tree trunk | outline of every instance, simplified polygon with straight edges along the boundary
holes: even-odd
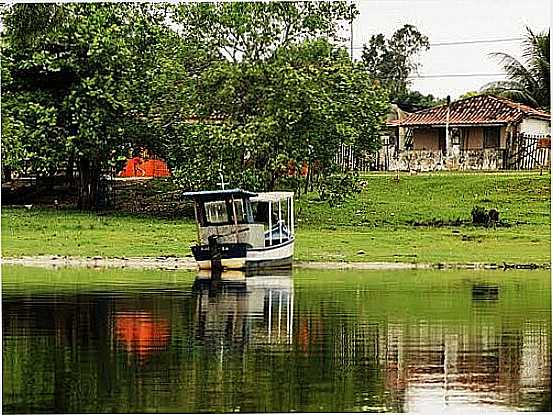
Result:
[[[6,183],[7,182],[12,180],[12,171],[11,167],[5,166],[3,166],[3,172],[4,176],[3,179]]]
[[[94,210],[97,206],[97,201],[100,173],[95,164],[88,159],[81,159],[79,162],[79,177],[78,200],[78,208],[82,210]]]
[[[307,194],[309,190],[309,186],[311,177],[311,164],[309,161],[307,164],[308,168],[305,184],[304,190],[304,194]]]
[[[74,189],[75,185],[74,174],[74,170],[73,172],[75,162],[73,154],[70,154],[67,163],[65,174],[65,183],[70,189]]]

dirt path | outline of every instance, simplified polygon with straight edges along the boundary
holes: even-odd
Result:
[[[193,258],[187,257],[132,257],[124,258],[84,257],[36,256],[26,256],[15,258],[2,258],[0,263],[8,265],[21,265],[25,266],[54,268],[65,267],[112,268],[184,270],[197,270],[197,265]],[[295,261],[293,267],[308,269],[325,269],[382,270],[436,269],[550,269],[549,264],[512,264],[502,263],[498,264],[488,263],[438,263],[434,264],[426,263],[358,262],[321,262]]]

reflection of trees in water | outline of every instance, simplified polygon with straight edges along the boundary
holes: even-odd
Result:
[[[307,290],[295,292],[291,279],[260,279],[243,282],[197,283],[192,291],[157,291],[118,295],[85,294],[50,297],[9,297],[4,299],[4,405],[10,411],[28,412],[34,408],[56,412],[85,411],[135,412],[158,407],[191,412],[223,412],[237,409],[254,412],[300,410],[304,411],[405,410],[416,405],[428,391],[440,391],[442,402],[459,399],[500,401],[513,408],[538,409],[549,406],[551,333],[549,322],[520,314],[503,316],[495,308],[499,301],[492,290],[485,300],[476,299],[471,289],[467,292],[465,313],[448,322],[441,314],[416,316],[396,311],[396,297],[387,305],[381,297],[330,294]],[[484,309],[477,305],[478,300],[486,304]]]

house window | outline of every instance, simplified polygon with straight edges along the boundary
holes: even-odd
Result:
[[[451,131],[451,144],[454,145],[460,145],[461,137],[461,130],[458,128],[452,128]]]
[[[484,129],[484,148],[499,148],[500,138],[500,128],[498,127],[487,127],[485,128]]]
[[[413,139],[413,129],[409,128],[408,127],[405,131],[405,142],[404,144],[405,150],[413,150],[414,146]]]

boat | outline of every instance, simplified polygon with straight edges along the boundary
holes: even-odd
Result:
[[[291,267],[294,249],[294,192],[268,192],[256,193],[238,189],[225,189],[210,191],[185,192],[184,196],[193,200],[197,227],[197,244],[191,247],[195,259],[200,269],[225,270],[229,269],[246,270],[269,268]]]

